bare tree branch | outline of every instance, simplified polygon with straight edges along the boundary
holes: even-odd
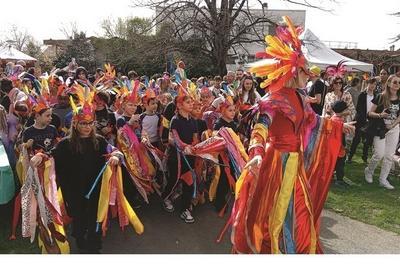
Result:
[[[33,37],[28,33],[26,29],[25,30],[19,29],[16,25],[12,25],[10,28],[6,37],[6,42],[14,45],[16,49],[22,51],[30,41],[33,41]]]
[[[151,8],[157,12],[153,19],[152,27],[158,28],[164,23],[169,23],[174,26],[173,37],[182,43],[191,38],[201,37],[204,41],[205,47],[195,47],[200,50],[205,54],[210,55],[210,57],[222,75],[226,70],[226,62],[229,50],[235,45],[243,46],[242,43],[248,43],[259,42],[263,40],[264,30],[259,30],[276,24],[269,13],[262,9],[252,9],[248,0],[146,0],[132,0],[133,6]],[[289,3],[318,9],[326,11],[331,10],[313,4],[311,0],[281,0]],[[257,0],[262,7],[265,1]],[[327,1],[334,2],[334,0],[325,0]]]
[[[289,3],[306,7],[308,7],[312,8],[317,9],[328,12],[332,12],[334,10],[330,9],[327,9],[320,6],[315,5],[310,3],[309,1],[305,0],[301,1],[289,0],[282,0]]]
[[[69,25],[62,24],[60,28],[59,27],[60,32],[64,34],[65,38],[70,39],[74,38],[75,35],[79,33],[78,31],[78,27],[76,22],[70,22]]]

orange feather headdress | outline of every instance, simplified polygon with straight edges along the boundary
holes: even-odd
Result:
[[[277,91],[284,87],[285,83],[297,75],[297,71],[300,67],[305,68],[306,62],[305,58],[301,50],[302,43],[299,37],[303,30],[301,27],[295,27],[291,19],[287,16],[283,16],[283,20],[287,27],[281,26],[277,27],[276,32],[276,36],[268,35],[264,38],[268,45],[264,53],[257,53],[257,57],[269,58],[269,60],[263,60],[261,64],[251,67],[250,72],[254,73],[258,77],[266,78],[261,84],[261,88],[267,88],[271,92]]]
[[[43,96],[39,96],[36,100],[32,101],[34,102],[32,110],[36,113],[39,113],[43,111],[44,110],[50,109],[50,106],[48,102]],[[30,96],[30,99],[36,99],[32,96]]]

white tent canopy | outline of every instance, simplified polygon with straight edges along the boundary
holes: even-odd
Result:
[[[302,34],[301,38],[305,44],[301,47],[305,57],[309,63],[309,65],[316,65],[322,69],[324,69],[330,65],[336,65],[339,61],[343,60],[347,61],[344,64],[349,72],[373,72],[373,64],[366,63],[346,57],[336,52],[328,47],[316,36],[308,29]],[[271,59],[264,59],[253,63],[246,65],[246,67],[250,67],[254,65],[262,64]]]
[[[327,47],[324,43],[319,40],[319,38],[312,33],[311,30],[308,29],[303,33],[302,38],[304,45],[302,49],[305,56],[308,62],[312,65],[316,65],[323,69],[330,65],[335,65],[342,60],[346,60],[345,64],[347,71],[356,72],[373,72],[373,64],[366,63],[353,59],[344,56]]]
[[[17,60],[32,61],[36,61],[38,60],[34,58],[28,55],[27,55],[11,46],[12,45],[2,45],[4,46],[0,46],[0,60]]]

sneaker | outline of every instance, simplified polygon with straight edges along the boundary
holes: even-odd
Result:
[[[189,209],[186,209],[185,211],[181,213],[180,218],[183,219],[185,223],[194,223],[194,219]]]
[[[381,186],[389,190],[393,190],[395,188],[389,183],[390,182],[386,180],[384,181],[380,181],[380,186]]]
[[[164,209],[168,212],[172,212],[174,211],[174,207],[171,201],[172,200],[167,200],[169,199],[165,200],[164,199],[163,205]]]
[[[370,184],[373,183],[373,176],[369,173],[368,168],[367,166],[364,171],[365,175],[365,178],[366,182]]]

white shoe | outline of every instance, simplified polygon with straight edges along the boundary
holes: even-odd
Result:
[[[390,181],[384,180],[386,181],[380,181],[380,186],[381,186],[389,190],[393,190],[394,189],[394,185],[393,187],[389,182]]]
[[[365,174],[365,178],[366,182],[370,184],[373,183],[373,178],[372,174],[369,173],[368,168],[367,166],[364,171]]]
[[[189,209],[186,209],[180,216],[180,218],[184,220],[186,224],[187,223],[194,223],[194,219]]]
[[[166,199],[168,200],[164,200],[163,206],[166,211],[168,212],[172,212],[174,211],[174,207],[171,201],[172,200]]]

